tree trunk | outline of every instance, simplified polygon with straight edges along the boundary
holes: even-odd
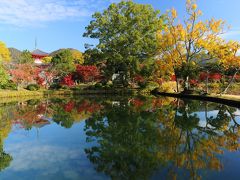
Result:
[[[185,89],[188,90],[190,89],[189,82],[189,76],[187,76],[185,80]]]
[[[228,90],[229,88],[232,84],[235,78],[235,77],[239,71],[240,69],[239,67],[235,72],[230,81],[226,88],[220,93],[220,95],[225,94]]]
[[[176,77],[176,82],[177,92],[179,92],[179,82],[177,76]]]
[[[205,105],[205,118],[206,122],[205,129],[209,128],[208,127],[209,122],[208,113],[208,103],[206,100]]]
[[[208,94],[209,91],[208,86],[209,76],[209,72],[207,71],[206,84],[206,93]]]

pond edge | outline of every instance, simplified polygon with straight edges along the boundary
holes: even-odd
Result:
[[[230,98],[223,95],[222,96],[218,95],[203,95],[191,94],[173,93],[159,92],[153,91],[152,94],[156,96],[164,96],[180,98],[187,99],[199,100],[203,101],[207,101],[212,102],[219,103],[234,107],[240,107],[240,98],[239,100],[235,99],[230,99]]]

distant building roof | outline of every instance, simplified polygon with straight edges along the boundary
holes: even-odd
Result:
[[[49,54],[38,49],[35,50],[30,53],[33,55],[47,56],[49,55]]]

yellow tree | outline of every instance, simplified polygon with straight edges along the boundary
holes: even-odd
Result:
[[[4,42],[0,41],[0,86],[4,86],[8,83],[9,79],[9,76],[7,72],[6,67],[5,68],[3,63],[5,62],[9,62],[10,60],[10,52],[8,48],[6,46]]]
[[[8,136],[11,131],[12,127],[12,122],[9,118],[10,113],[7,112],[11,111],[11,108],[7,108],[1,107],[0,110],[0,171],[1,171],[6,168],[10,165],[10,163],[13,159],[11,155],[6,153],[4,150],[4,141]]]
[[[223,41],[219,35],[223,33],[225,25],[224,21],[214,19],[203,21],[198,18],[203,14],[198,8],[195,0],[187,0],[186,4],[186,8],[187,16],[183,22],[177,19],[177,12],[174,8],[170,11],[167,17],[168,22],[166,26],[163,31],[159,31],[158,36],[158,56],[160,60],[167,62],[167,63],[175,74],[177,78],[181,76],[184,81],[184,88],[188,90],[190,88],[189,83],[189,79],[192,74],[194,74],[193,70],[197,65],[194,63],[200,60],[201,61],[205,61],[214,58],[215,54],[213,53],[213,49],[216,50],[217,43]],[[211,56],[204,57],[203,55],[210,54],[211,51]],[[179,73],[179,68],[181,70]],[[178,85],[178,79],[177,82]]]
[[[76,50],[72,50],[71,53],[72,51],[72,55],[76,63],[81,64],[85,63],[84,62],[84,57],[82,53],[80,51]]]
[[[4,42],[0,41],[0,59],[2,62],[5,61],[7,62],[10,61],[10,53]]]
[[[220,65],[222,65],[225,71],[232,71],[233,74],[232,77],[228,83],[228,84],[224,90],[220,93],[226,93],[234,81],[235,78],[238,73],[239,73],[240,69],[240,58],[237,54],[238,50],[240,49],[240,45],[239,42],[234,41],[230,41],[226,43],[224,41],[223,45],[220,45],[221,48],[217,48],[216,51],[218,55],[218,61]]]
[[[45,56],[42,60],[42,62],[47,64],[51,63],[52,57],[48,56],[46,58]]]

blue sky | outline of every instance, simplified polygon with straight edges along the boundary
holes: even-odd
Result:
[[[35,37],[37,37],[38,44],[38,48],[48,52],[61,48],[75,48],[84,51],[84,44],[93,42],[91,40],[82,37],[83,32],[91,19],[91,15],[96,11],[101,11],[109,6],[110,3],[119,1],[117,0],[0,0],[0,39],[6,43],[8,47],[14,47],[22,50],[26,49],[33,50],[34,46]],[[231,29],[224,35],[224,38],[229,39],[240,40],[240,0],[198,0],[197,2],[199,7],[203,12],[203,19],[215,17],[214,18],[226,20],[227,24],[231,25]],[[150,4],[156,9],[158,9],[163,13],[175,6],[180,17],[184,17],[185,4],[185,0],[133,0],[137,3]]]

